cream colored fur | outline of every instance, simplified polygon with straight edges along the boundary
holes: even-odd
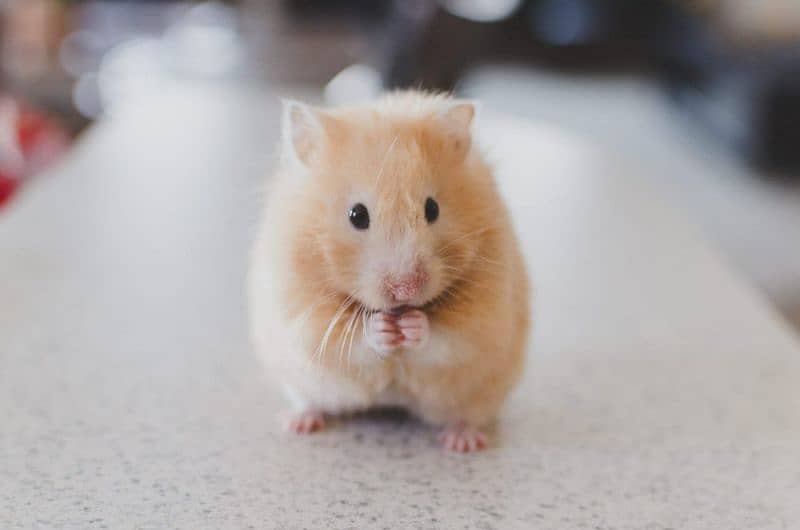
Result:
[[[471,142],[470,128],[475,109],[470,103],[418,92],[402,92],[356,107],[320,111],[292,101],[286,105],[282,162],[272,179],[252,257],[249,288],[252,336],[269,374],[300,411],[349,412],[387,404],[403,405],[429,423],[444,425],[463,422],[479,428],[492,420],[522,372],[529,321],[528,278],[508,214],[497,192],[491,171]],[[430,278],[412,305],[420,306],[425,318],[424,336],[382,353],[369,338],[376,313],[392,308],[381,290],[381,275],[403,271],[412,263],[423,263]],[[358,232],[348,223],[347,210],[359,201],[370,210],[370,229]],[[440,205],[440,219],[427,224],[422,209],[427,197],[434,197]]]

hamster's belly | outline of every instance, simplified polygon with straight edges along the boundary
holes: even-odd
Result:
[[[411,397],[398,386],[395,382],[392,382],[374,396],[374,406],[379,407],[396,407],[409,408],[412,404],[413,401]]]

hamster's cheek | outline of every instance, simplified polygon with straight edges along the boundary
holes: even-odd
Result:
[[[386,302],[384,293],[381,287],[381,282],[377,280],[368,272],[363,272],[359,277],[358,284],[354,285],[350,293],[359,300],[363,304],[372,309],[379,309],[386,306]]]
[[[434,257],[429,260],[427,268],[428,272],[428,281],[425,290],[425,297],[429,300],[431,300],[442,294],[442,292],[446,286],[446,273],[445,275],[446,266],[443,260],[438,257]]]
[[[340,231],[332,231],[318,236],[322,247],[325,260],[331,266],[333,274],[338,277],[346,277],[351,274],[351,271],[358,270],[357,264],[361,251],[357,241],[354,241],[350,235],[338,233]]]
[[[376,290],[375,286],[380,284],[374,280],[371,270],[367,252],[358,246],[348,243],[342,243],[333,252],[330,259],[334,263],[328,274],[328,282],[340,292],[351,296],[369,307],[377,307],[376,297],[380,296],[380,292]]]

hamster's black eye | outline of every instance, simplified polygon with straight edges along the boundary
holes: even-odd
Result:
[[[439,205],[434,199],[429,197],[425,203],[425,217],[428,223],[433,223],[438,218],[439,214]]]
[[[367,208],[362,203],[357,203],[348,211],[349,220],[354,227],[359,230],[366,230],[369,226],[369,214]]]

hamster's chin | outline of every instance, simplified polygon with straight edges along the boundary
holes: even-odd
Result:
[[[354,297],[361,306],[369,313],[384,312],[398,315],[413,310],[418,309],[423,310],[436,300],[437,296],[431,297],[421,297],[417,299],[413,299],[406,302],[399,303],[392,300],[382,300],[371,303]]]

